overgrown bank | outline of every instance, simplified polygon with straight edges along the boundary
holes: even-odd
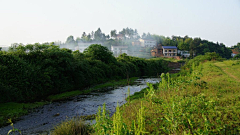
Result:
[[[5,103],[0,105],[0,108],[4,110],[0,116],[0,125],[2,125],[7,118],[16,118],[28,112],[28,105],[23,103],[45,100],[49,100],[52,101],[57,100],[78,94],[89,92],[89,91],[112,85],[120,85],[122,82],[112,82],[112,80],[128,79],[127,81],[123,81],[122,83],[131,82],[131,77],[148,76],[156,76],[168,70],[166,61],[159,59],[147,60],[145,59],[128,56],[124,54],[117,58],[113,57],[111,52],[107,48],[100,45],[91,45],[83,54],[77,51],[73,52],[68,49],[61,49],[57,46],[51,45],[46,45],[34,44],[36,45],[18,46],[11,48],[9,52],[0,51],[0,72],[1,70],[0,79],[0,103]],[[97,85],[105,82],[111,82],[101,85]],[[11,105],[15,108],[6,108]],[[38,102],[35,106],[39,106]],[[90,87],[92,89],[85,89]],[[19,104],[15,103],[13,102],[18,102]],[[13,111],[8,112],[9,110]]]
[[[95,133],[102,134],[181,134],[240,134],[240,110],[240,97],[239,99],[240,91],[240,85],[239,81],[240,77],[239,73],[240,69],[240,60],[230,61],[223,61],[219,56],[214,53],[211,53],[204,56],[198,56],[197,58],[186,64],[181,73],[173,75],[165,74],[162,75],[162,81],[155,87],[149,84],[149,88],[145,90],[147,93],[139,95],[134,101],[130,97],[130,101],[121,108],[117,107],[116,112],[112,118],[110,118],[106,115],[106,111],[103,107],[98,113],[96,126],[94,124]]]
[[[19,46],[11,48],[9,52],[4,52],[0,51],[0,69],[1,73],[0,76],[0,103],[7,102],[22,102],[37,101],[45,98],[50,95],[78,89],[81,90],[87,87],[112,80],[143,76],[157,76],[157,75],[167,71],[166,61],[159,59],[149,60],[123,55],[117,58],[113,57],[112,53],[107,48],[100,45],[92,45],[82,53],[77,51],[73,52],[67,49],[61,49],[57,46],[51,45],[46,45],[34,44],[36,45]]]

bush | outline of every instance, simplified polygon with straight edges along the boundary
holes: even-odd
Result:
[[[86,135],[90,134],[91,130],[92,132],[92,127],[91,129],[90,125],[85,124],[81,119],[77,117],[78,118],[72,118],[72,119],[61,122],[59,125],[57,125],[51,133],[53,135]]]

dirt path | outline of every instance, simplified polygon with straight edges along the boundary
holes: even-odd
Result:
[[[220,65],[219,63],[214,63],[214,65],[218,67],[225,73],[230,76],[230,77],[235,79],[235,81],[240,82],[240,79],[237,77],[233,75],[225,69],[227,69],[228,68],[224,68],[228,66],[227,65],[223,63],[220,64],[224,64],[224,67]]]

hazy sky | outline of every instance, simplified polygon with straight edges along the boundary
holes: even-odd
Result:
[[[115,29],[119,31],[127,27],[137,29],[141,36],[143,32],[167,36],[178,35],[180,36],[199,37],[210,41],[223,43],[228,46],[234,45],[238,42],[240,42],[240,0],[0,0],[0,46],[9,45],[12,43],[27,43],[59,41],[66,41],[67,37],[72,35],[76,38],[81,36],[83,32],[89,33],[92,31],[96,31],[99,26],[104,34],[109,34],[111,30]]]

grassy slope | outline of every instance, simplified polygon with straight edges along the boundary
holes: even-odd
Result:
[[[21,116],[27,114],[30,110],[48,103],[48,102],[43,101],[45,102],[26,103],[13,103],[15,102],[7,103],[0,103],[0,127],[4,125],[6,125],[6,123],[10,117],[13,121],[14,121],[18,119]],[[133,77],[128,80],[124,79],[116,81],[114,80],[107,82],[103,84],[97,85],[85,90],[79,90],[67,92],[55,95],[50,95],[52,96],[47,97],[47,100],[53,102],[51,101],[56,101],[63,100],[67,98],[82,94],[86,94],[92,92],[90,91],[105,89],[103,88],[122,86],[132,84],[139,77]]]
[[[179,77],[171,83],[166,83],[170,80],[160,83],[158,89],[151,88],[147,90],[152,94],[147,94],[144,98],[135,100],[130,103],[130,105],[124,105],[124,110],[122,115],[124,123],[131,127],[133,120],[137,121],[137,115],[141,106],[141,101],[145,109],[144,115],[145,121],[145,130],[152,134],[181,134],[185,133],[208,134],[230,134],[239,133],[240,129],[240,85],[239,81],[240,75],[239,73],[240,67],[239,61],[225,61],[223,62],[207,62],[195,69],[195,72],[184,77]]]

